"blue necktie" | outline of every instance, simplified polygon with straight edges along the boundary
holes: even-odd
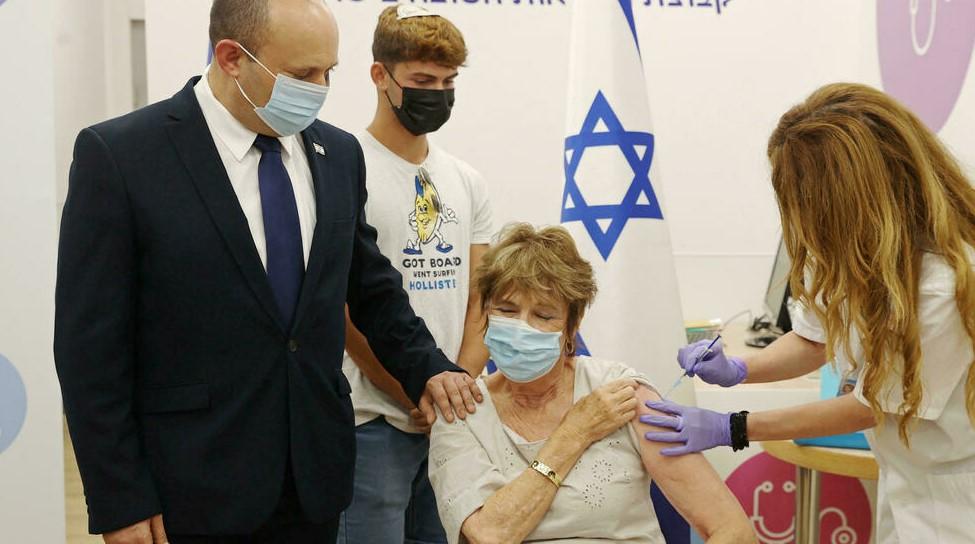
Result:
[[[297,205],[291,181],[282,161],[280,140],[264,135],[258,135],[253,145],[262,152],[258,170],[259,186],[264,224],[267,254],[266,268],[270,285],[286,327],[290,327],[294,314],[304,274],[304,257]]]

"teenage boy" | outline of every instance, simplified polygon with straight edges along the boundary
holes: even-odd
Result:
[[[450,118],[458,69],[466,61],[467,49],[461,33],[450,21],[416,6],[389,6],[380,16],[374,35],[371,77],[377,89],[377,109],[371,125],[360,135],[367,171],[366,219],[377,229],[379,249],[400,272],[413,309],[423,318],[443,352],[475,377],[480,374],[489,355],[482,342],[483,322],[479,303],[469,292],[470,278],[494,233],[486,187],[477,171],[429,141],[426,134],[436,131]],[[339,543],[446,543],[427,473],[428,433],[432,422],[410,401],[399,384],[383,368],[361,333],[347,320],[346,358],[342,367],[351,384],[355,414],[357,450],[353,499],[340,524]]]

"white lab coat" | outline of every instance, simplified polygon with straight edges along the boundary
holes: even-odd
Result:
[[[886,414],[885,423],[866,433],[880,469],[876,510],[876,540],[878,544],[948,544],[975,543],[975,429],[968,417],[965,404],[965,379],[974,357],[972,340],[966,332],[956,305],[954,272],[940,256],[926,254],[922,263],[918,309],[921,336],[923,401],[911,434],[911,449],[906,448],[899,438],[897,411],[902,399],[900,376],[891,376],[886,396],[879,400]],[[793,314],[793,329],[799,336],[821,343],[826,342],[823,328],[811,311],[798,306]],[[855,330],[851,332],[852,353],[863,368],[862,348]],[[850,362],[842,349],[837,349],[836,358],[840,368],[849,368]],[[853,392],[864,405],[861,380]],[[975,262],[975,254],[969,252],[970,262]]]

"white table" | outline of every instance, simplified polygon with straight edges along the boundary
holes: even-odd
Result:
[[[796,500],[796,510],[795,543],[800,544],[819,544],[819,516],[820,476],[823,472],[867,480],[877,480],[879,468],[872,452],[868,450],[846,449],[815,446],[800,446],[791,441],[761,441],[762,448],[771,456],[796,466],[795,496]]]

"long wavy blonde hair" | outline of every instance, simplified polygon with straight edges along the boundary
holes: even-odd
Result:
[[[955,270],[955,300],[968,335],[975,339],[975,281],[966,248],[975,245],[975,191],[950,153],[913,113],[889,96],[871,87],[857,84],[832,84],[821,88],[782,116],[768,144],[773,184],[781,216],[785,244],[792,259],[790,287],[799,300],[814,311],[827,333],[827,355],[831,360],[839,347],[857,367],[862,363],[863,393],[879,422],[884,418],[878,399],[887,393],[883,384],[903,368],[901,379],[903,398],[898,410],[900,438],[908,447],[910,426],[922,403],[920,324],[918,320],[919,280],[924,252],[938,254]],[[966,404],[969,417],[975,426],[975,364],[970,365],[966,382]],[[863,349],[863,362],[854,361],[850,344],[850,330],[858,331]]]

